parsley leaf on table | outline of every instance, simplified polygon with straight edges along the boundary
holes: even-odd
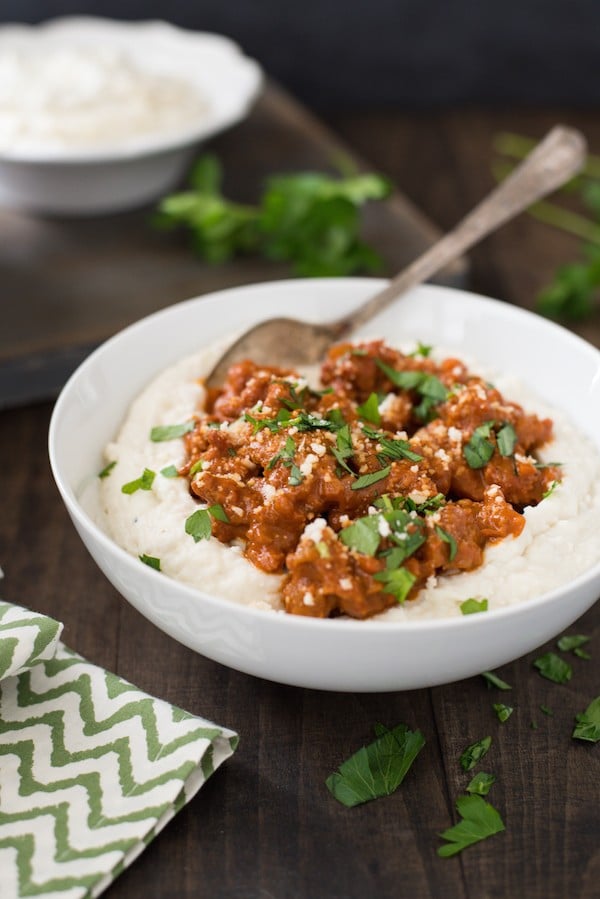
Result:
[[[579,635],[563,635],[557,642],[558,648],[562,651],[574,651],[582,646],[590,640],[589,636],[577,634]]]
[[[438,848],[438,854],[442,857],[450,857],[460,852],[473,844],[505,830],[504,824],[498,811],[477,794],[459,796],[456,806],[462,820],[457,824],[444,831],[439,835],[448,843]]]
[[[488,794],[491,787],[496,781],[495,775],[484,772],[480,772],[475,774],[467,786],[466,792],[483,796]]]
[[[487,681],[488,688],[495,687],[503,691],[507,691],[512,689],[511,685],[510,685],[499,677],[493,672],[485,671],[487,672],[482,672],[482,677]]]
[[[564,684],[568,682],[572,676],[572,669],[570,665],[553,652],[549,652],[536,659],[533,663],[543,677],[555,683]]]
[[[400,785],[424,744],[425,740],[420,730],[410,731],[406,725],[400,724],[390,730],[380,725],[375,728],[376,738],[372,743],[363,747],[340,765],[339,770],[326,779],[327,787],[334,797],[345,806],[350,807],[393,793]]]
[[[507,720],[513,712],[514,708],[510,706],[500,703],[493,704],[493,708],[500,722],[503,723]]]
[[[464,771],[469,771],[483,758],[490,748],[492,741],[492,737],[488,736],[481,740],[469,745],[463,752],[460,757],[460,762],[461,766]]]
[[[572,734],[573,738],[585,741],[596,742],[600,741],[600,696],[593,699],[583,713],[576,715],[576,725]]]
[[[360,209],[367,201],[384,199],[391,191],[391,184],[380,175],[355,173],[345,177],[335,177],[322,173],[305,172],[270,177],[257,206],[244,205],[230,201],[221,192],[222,171],[218,160],[212,156],[202,156],[192,171],[189,190],[167,196],[160,202],[155,222],[158,227],[169,228],[183,226],[191,232],[196,251],[209,262],[220,263],[240,254],[255,253],[269,259],[290,262],[296,274],[304,276],[347,275],[359,271],[375,271],[381,267],[381,259],[360,237]]]

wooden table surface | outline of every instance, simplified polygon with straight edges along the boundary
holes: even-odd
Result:
[[[49,613],[65,622],[64,640],[79,652],[156,695],[238,731],[242,738],[237,752],[106,894],[111,899],[198,899],[363,899],[370,896],[428,899],[591,899],[600,895],[600,748],[570,739],[574,717],[600,692],[597,661],[600,655],[600,603],[569,630],[591,636],[591,661],[573,658],[574,678],[564,687],[545,681],[531,665],[541,650],[502,668],[499,674],[514,687],[510,694],[489,691],[481,677],[432,689],[390,694],[334,694],[279,686],[226,669],[175,643],[133,610],[104,579],[78,539],[54,487],[46,458],[46,435],[52,404],[42,403],[0,413],[0,477],[2,485],[0,560],[5,571],[2,598]],[[459,113],[330,115],[330,124],[371,163],[393,177],[399,186],[435,223],[447,228],[491,185],[490,146],[493,133],[504,127],[537,136],[559,118],[580,125],[600,151],[600,122],[592,114],[472,112]],[[557,264],[574,256],[577,243],[523,216],[483,243],[472,255],[471,288],[528,307]],[[324,787],[325,778],[352,752],[369,740],[376,721],[389,726],[402,722],[422,730],[428,742],[396,795],[350,810],[336,803]],[[437,857],[438,834],[457,820],[453,805],[468,781],[457,760],[467,744],[490,734],[494,741],[483,767],[498,777],[489,797],[506,822],[506,832],[472,847],[452,860]],[[600,318],[598,314],[577,329],[600,346]],[[491,703],[506,700],[516,709],[506,724],[498,722]]]

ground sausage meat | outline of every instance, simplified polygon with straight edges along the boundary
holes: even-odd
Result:
[[[524,526],[523,507],[539,503],[560,477],[560,467],[540,464],[535,454],[552,436],[552,421],[526,413],[520,405],[506,401],[495,387],[474,375],[456,358],[434,363],[426,346],[406,355],[380,341],[333,346],[321,367],[321,389],[315,390],[295,371],[243,362],[233,366],[222,389],[210,393],[205,409],[196,416],[194,429],[185,436],[187,461],[179,473],[189,479],[191,493],[208,509],[213,535],[224,543],[240,542],[248,559],[263,571],[283,574],[282,598],[285,609],[292,614],[321,617],[343,614],[362,619],[417,596],[421,587],[438,573],[455,574],[481,566],[486,544],[519,534]]]

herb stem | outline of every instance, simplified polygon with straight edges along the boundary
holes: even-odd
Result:
[[[531,206],[526,210],[529,215],[545,224],[549,225],[572,235],[583,239],[595,245],[600,246],[600,227],[591,220],[579,214],[566,209],[549,201],[539,201]],[[493,174],[497,181],[503,180],[510,173],[510,168],[502,164],[492,165]]]
[[[494,136],[493,143],[493,149],[501,155],[523,160],[538,142],[530,138],[511,132],[500,132]],[[592,154],[588,154],[585,165],[579,174],[589,178],[600,179],[600,156]]]

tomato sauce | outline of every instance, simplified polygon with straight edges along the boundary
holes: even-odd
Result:
[[[313,390],[298,372],[244,361],[231,367],[222,389],[210,393],[205,410],[198,414],[194,429],[184,437],[188,460],[179,473],[188,477],[192,494],[209,507],[220,506],[223,513],[211,518],[213,536],[227,544],[239,541],[247,558],[261,570],[283,575],[281,593],[284,609],[293,614],[321,617],[344,614],[363,619],[399,602],[415,599],[423,585],[439,574],[456,574],[481,566],[486,545],[520,533],[524,526],[523,507],[538,504],[560,475],[558,466],[540,464],[535,451],[552,438],[552,421],[529,414],[454,358],[433,362],[426,347],[407,355],[378,341],[333,346],[321,366],[322,389]]]

